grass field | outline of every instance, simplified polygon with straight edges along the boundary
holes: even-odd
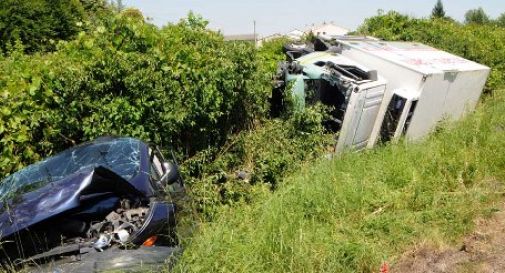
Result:
[[[286,178],[275,192],[266,191],[250,204],[244,204],[224,210],[215,222],[202,224],[192,239],[186,242],[186,250],[175,272],[378,272],[382,261],[394,263],[403,252],[418,244],[448,245],[473,229],[473,218],[490,216],[505,192],[505,90],[498,90],[484,98],[476,111],[460,122],[441,125],[428,139],[417,143],[402,142],[359,153],[349,153],[332,160],[322,159],[315,163],[308,163],[294,174]]]

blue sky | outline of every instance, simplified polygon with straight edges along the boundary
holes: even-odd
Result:
[[[375,15],[380,8],[385,11],[396,10],[406,14],[418,17],[424,17],[429,16],[436,0],[419,0],[415,1],[395,0],[353,0],[349,1],[325,0],[258,0],[252,1],[230,0],[126,0],[122,2],[128,6],[138,8],[157,25],[161,26],[169,22],[175,22],[187,15],[190,10],[201,15],[210,21],[209,28],[220,30],[225,34],[253,33],[253,20],[257,22],[257,32],[262,35],[266,35],[278,32],[286,32],[296,28],[302,29],[311,24],[319,24],[325,21],[332,21],[343,27],[354,29],[360,25],[365,18]],[[446,14],[458,20],[462,21],[466,11],[473,8],[482,7],[493,19],[505,11],[505,0],[444,0]]]

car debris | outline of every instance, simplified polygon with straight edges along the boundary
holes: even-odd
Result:
[[[71,148],[61,153],[29,166],[3,179],[0,184],[0,263],[5,270],[14,270],[28,266],[35,272],[93,272],[99,268],[103,270],[127,268],[149,264],[162,264],[169,256],[180,252],[175,234],[175,205],[172,200],[166,201],[166,192],[176,194],[184,191],[184,184],[179,175],[175,161],[166,161],[158,149],[139,140],[131,138],[114,138],[106,137]],[[99,255],[105,253],[115,253],[111,261],[111,254],[101,255],[109,258],[105,260]],[[126,257],[138,257],[132,259]]]
[[[285,107],[286,94],[294,99],[296,108],[303,108],[308,104],[319,102],[332,108],[330,112],[331,118],[325,122],[325,128],[338,134],[334,151],[357,150],[372,147],[376,144],[396,140],[402,137],[412,140],[421,139],[434,129],[439,122],[445,119],[456,120],[475,108],[483,89],[490,71],[488,67],[422,44],[413,42],[393,42],[383,41],[373,38],[348,36],[329,40],[317,38],[313,44],[288,44],[283,48],[288,60],[279,64],[279,69],[271,99],[272,115],[278,116]]]

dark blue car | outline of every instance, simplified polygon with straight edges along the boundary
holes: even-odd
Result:
[[[165,160],[159,150],[133,138],[101,138],[94,141],[82,144],[27,167],[2,180],[0,186],[0,262],[5,269],[14,270],[28,266],[37,272],[89,272],[153,264],[161,264],[178,249],[175,233],[175,206],[167,193],[179,193],[183,191],[183,183],[178,173],[176,163]]]

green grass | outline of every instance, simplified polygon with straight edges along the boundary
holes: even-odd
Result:
[[[223,209],[218,219],[211,223],[202,223],[193,238],[186,242],[186,250],[175,272],[377,272],[383,259],[393,263],[403,252],[417,244],[426,243],[440,245],[451,244],[472,230],[474,217],[490,215],[505,192],[505,90],[500,90],[480,104],[477,111],[460,122],[444,125],[424,141],[416,143],[398,143],[359,153],[349,153],[335,159],[308,163],[294,174],[286,178],[274,193],[265,191],[251,203]]]

